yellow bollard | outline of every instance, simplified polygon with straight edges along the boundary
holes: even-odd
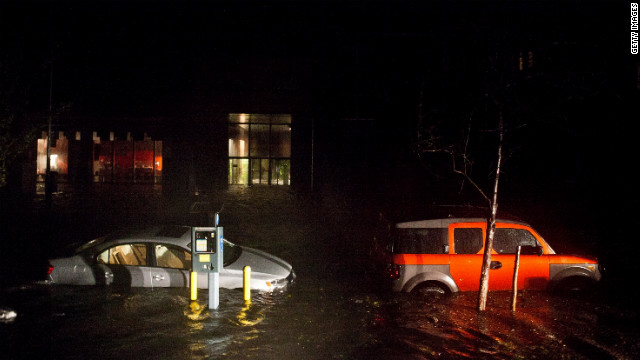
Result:
[[[250,303],[251,299],[251,290],[250,283],[251,271],[251,267],[246,265],[243,269],[243,280],[244,300]]]
[[[198,283],[197,278],[198,280],[197,272],[193,272],[192,270],[190,280],[191,296],[191,300],[193,301],[197,300],[197,287]]]

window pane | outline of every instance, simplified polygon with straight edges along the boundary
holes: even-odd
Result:
[[[97,261],[100,263],[119,265],[146,266],[147,262],[146,251],[146,244],[127,244],[113,247],[107,250],[106,250],[97,257]]]
[[[66,175],[68,172],[68,149],[69,143],[67,139],[60,138],[51,143],[54,145],[50,149],[50,171],[58,173],[60,175]],[[47,152],[47,139],[37,139],[37,158],[36,162],[37,166],[37,175],[43,175],[46,173]]]
[[[287,158],[291,156],[291,130],[290,126],[286,125],[273,125],[271,129],[271,157],[287,157]]]
[[[110,182],[112,178],[113,142],[105,141],[105,142],[94,143],[94,164],[93,168],[95,177],[95,181],[100,182]]]
[[[394,253],[411,254],[441,254],[448,253],[448,229],[432,228],[434,229],[398,229],[396,235],[396,240],[394,246]]]
[[[191,254],[181,249],[173,247],[168,247],[164,245],[156,245],[155,249],[156,259],[156,265],[159,267],[163,267],[181,269],[189,269],[191,266]]]
[[[101,264],[108,264],[109,262],[109,255],[110,251],[108,250],[106,250],[100,254],[97,258],[97,262]]]
[[[134,145],[135,149],[134,163],[135,177],[135,182],[145,182],[150,183],[153,181],[154,151],[154,141],[136,141]]]
[[[497,228],[494,238],[493,248],[497,253],[514,254],[517,252],[517,246],[538,246],[536,239],[529,231],[523,229],[519,229]]]
[[[269,157],[269,125],[251,125],[250,153],[250,156],[255,157]]]
[[[241,113],[242,114],[229,114],[229,122],[236,123],[248,123],[249,121],[249,116],[250,115]]]
[[[114,170],[114,181],[119,182],[130,182],[133,177],[133,142],[129,141],[115,141],[114,144],[115,148],[114,153],[114,161],[115,165]]]
[[[251,178],[252,184],[268,184],[269,170],[269,159],[251,159],[251,174],[252,172]]]
[[[268,114],[250,114],[249,121],[253,124],[270,124],[272,115]]]
[[[274,159],[270,160],[271,179],[270,184],[273,185],[278,185],[279,183],[278,164],[278,160],[272,160]]]
[[[279,160],[271,160],[271,185],[290,185],[290,160]]]
[[[456,228],[454,231],[454,245],[456,254],[477,254],[482,248],[483,242],[482,229],[478,228]]]
[[[244,157],[248,155],[249,133],[249,125],[245,124],[229,124],[229,157]]]
[[[267,159],[261,159],[260,163],[261,165],[261,183],[266,184],[268,184],[269,178],[269,160]]]
[[[40,175],[44,175],[46,172],[46,165],[47,143],[47,139],[38,139],[37,142],[37,174]]]
[[[291,124],[291,115],[289,114],[279,114],[275,115],[272,115],[271,118],[271,123],[274,124]]]
[[[155,183],[160,183],[161,181],[163,165],[162,148],[162,141],[154,141],[155,151],[155,157],[154,161],[155,171],[155,180],[154,178]]]
[[[260,159],[252,159],[251,162],[251,183],[254,184],[260,184],[260,167],[261,169],[260,163]]]
[[[249,159],[229,159],[229,184],[234,185],[248,185],[248,181]]]

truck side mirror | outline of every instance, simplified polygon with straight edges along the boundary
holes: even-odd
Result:
[[[543,255],[543,248],[540,246],[521,246],[521,254],[524,255],[536,255],[540,256]]]

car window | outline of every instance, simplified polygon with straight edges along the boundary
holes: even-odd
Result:
[[[107,264],[122,265],[145,266],[147,265],[147,251],[146,244],[125,244],[115,246],[108,249],[99,254],[97,258],[97,263]]]
[[[191,259],[191,253],[182,249],[173,246],[169,246],[161,244],[156,244],[155,247],[156,265],[160,267],[182,269],[190,269],[192,264]]]
[[[483,234],[481,228],[454,228],[454,248],[456,254],[476,254],[482,249],[483,243]]]
[[[448,253],[448,229],[444,228],[401,228],[396,231],[394,246],[394,253],[401,254],[439,254]]]
[[[501,228],[497,228],[495,234],[493,245],[493,249],[498,253],[503,254],[516,254],[518,246],[539,246],[538,242],[532,234],[528,230],[524,229]]]

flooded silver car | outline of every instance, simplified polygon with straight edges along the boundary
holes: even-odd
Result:
[[[75,248],[70,255],[48,260],[53,268],[49,276],[51,284],[80,285],[109,285],[139,287],[190,287],[191,253],[191,234],[190,227],[182,226],[154,227],[140,231],[129,231],[117,233],[92,240]],[[224,239],[224,268],[220,271],[219,282],[221,288],[233,289],[243,287],[243,267],[251,266],[251,290],[269,291],[284,287],[295,278],[292,266],[280,258],[259,250],[234,244]],[[198,273],[198,288],[208,288],[208,278],[206,273]]]

